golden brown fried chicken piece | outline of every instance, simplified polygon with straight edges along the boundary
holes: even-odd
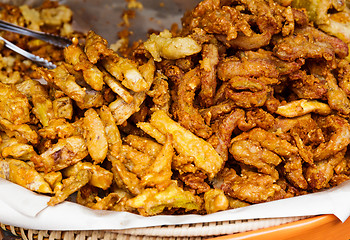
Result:
[[[225,195],[223,191],[219,189],[211,189],[205,193],[204,196],[205,205],[205,209],[208,214],[220,211],[226,210],[229,208],[230,204],[229,200]]]
[[[60,170],[72,165],[80,161],[88,155],[87,148],[85,144],[85,140],[81,137],[75,136],[63,139],[59,139],[58,142],[44,152],[40,155],[31,157],[31,161],[34,163],[37,170],[47,172]]]
[[[158,155],[162,148],[162,145],[156,142],[149,138],[139,136],[130,134],[124,138],[123,137],[123,141],[132,147],[152,157],[156,157]]]
[[[156,72],[155,79],[154,77],[154,82],[151,88],[147,93],[148,96],[152,97],[152,98],[154,105],[150,110],[152,111],[163,110],[167,112],[169,112],[170,107],[171,103],[170,101],[171,99],[168,83],[166,76],[159,72]]]
[[[238,52],[236,56],[226,58],[219,62],[218,67],[218,76],[222,81],[227,81],[237,76],[248,77],[257,77],[275,78],[286,75],[292,73],[300,68],[305,62],[297,60],[299,61],[290,62],[284,61],[274,56],[272,52],[261,49],[255,51],[250,51]]]
[[[153,187],[155,186],[159,189],[163,189],[167,187],[171,182],[172,171],[171,166],[173,155],[174,157],[173,138],[171,134],[167,134],[167,139],[165,143],[160,151],[154,160],[151,164],[145,171],[141,178],[141,184],[145,186],[149,186]]]
[[[217,177],[214,182],[214,186],[223,190],[228,196],[252,203],[266,202],[270,198],[274,197],[275,194],[281,190],[280,186],[274,183],[275,182],[274,178],[269,175],[258,173],[245,169],[242,170],[241,175],[237,175],[234,169],[229,169],[225,168]]]
[[[49,97],[48,92],[46,87],[37,81],[36,81],[29,78],[24,81],[16,85],[16,88],[21,92],[26,95],[27,98],[32,102],[33,106],[32,111],[39,120],[44,127],[48,126],[50,120],[54,118],[54,114],[53,103]]]
[[[7,159],[0,159],[0,177],[20,185],[30,190],[42,193],[52,193],[52,190],[50,186],[38,172],[31,166],[25,162],[19,160],[6,158]]]
[[[79,162],[75,164],[74,165],[64,169],[63,173],[65,177],[69,177],[77,175],[79,171],[83,170],[85,169],[90,171],[91,175],[89,182],[90,185],[106,190],[111,186],[113,180],[113,176],[112,172],[109,171],[99,166],[100,165],[93,164],[89,162]]]
[[[114,180],[118,186],[119,187],[128,191],[134,195],[138,195],[143,191],[143,187],[141,185],[140,180],[135,173],[128,171],[123,162],[126,161],[122,156],[115,157],[109,154],[110,155],[107,155],[108,160],[112,163],[112,171],[114,175]]]
[[[120,153],[118,156],[123,158],[123,162],[125,166],[129,170],[133,173],[134,173],[139,177],[141,177],[154,160],[155,159],[151,156],[143,152],[139,151],[128,145],[122,145]]]
[[[279,38],[274,39],[275,43],[274,52],[277,57],[283,60],[291,61],[295,60],[299,58],[317,58],[315,59],[323,58],[328,61],[334,60],[336,54],[340,58],[345,58],[348,54],[348,47],[346,43],[339,39],[328,35],[319,30],[315,28],[310,26],[305,27],[296,29],[295,34],[287,37],[278,39]]]
[[[46,81],[55,85],[56,86],[72,99],[78,102],[83,102],[86,94],[85,89],[76,83],[76,78],[72,75],[70,73],[67,68],[65,64],[61,64],[63,65],[60,65],[56,68],[52,70],[48,70],[43,68],[38,68],[36,69],[42,76]]]
[[[90,30],[87,34],[86,39],[86,41],[84,49],[85,52],[87,57],[92,64],[95,64],[100,60],[101,56],[105,57],[114,54],[114,52],[110,49],[109,49],[107,45],[109,43],[103,38],[99,35],[97,35],[94,31]]]
[[[48,203],[49,206],[53,206],[58,204],[62,202],[67,199],[70,195],[77,191],[84,186],[89,182],[91,178],[91,174],[90,170],[84,169],[83,169],[79,171],[74,175],[68,178],[63,180],[62,183],[63,183],[62,188],[55,192],[55,196],[51,197],[49,202]]]
[[[326,76],[326,82],[328,90],[327,93],[327,97],[329,106],[333,109],[338,111],[342,114],[346,115],[350,114],[350,100],[349,100],[347,95],[343,90],[343,89],[338,86],[337,80],[332,73],[327,73]]]
[[[14,137],[18,139],[21,142],[27,143],[28,142],[32,144],[37,144],[39,141],[39,137],[37,133],[30,125],[26,124],[14,124],[7,120],[0,117],[0,130],[5,132],[9,137]]]
[[[199,171],[198,171],[191,173],[193,172],[184,173],[179,175],[179,179],[184,182],[185,185],[192,189],[196,192],[196,194],[206,193],[206,192],[210,191],[210,187],[208,183],[205,181],[207,178],[207,176],[203,173]]]
[[[108,142],[107,138],[104,124],[95,109],[89,108],[84,114],[84,125],[83,125],[85,132],[84,137],[86,141],[87,148],[90,155],[95,164],[102,163],[107,156],[108,148]]]
[[[328,138],[329,138],[328,142],[320,144],[315,150],[314,155],[314,161],[318,161],[326,159],[336,154],[340,151],[344,150],[349,145],[350,141],[350,125],[347,120],[339,116],[334,115],[330,115],[326,117],[321,117],[317,119],[317,123],[324,132],[329,134]]]
[[[83,73],[84,79],[91,87],[93,89],[97,91],[101,91],[103,87],[104,83],[103,78],[103,73],[93,64],[88,60],[88,58],[81,47],[78,44],[78,42],[76,38],[73,42],[73,44],[69,46],[64,49],[64,53],[65,59],[69,64],[73,65],[75,70],[84,72]]]
[[[201,71],[201,90],[198,96],[200,100],[201,105],[207,107],[213,105],[214,98],[216,90],[217,85],[217,81],[216,76],[217,72],[216,68],[219,61],[219,56],[218,47],[213,44],[204,44],[202,54]]]
[[[241,109],[234,109],[231,113],[227,114],[220,122],[212,137],[208,138],[208,142],[212,144],[217,152],[218,152],[225,162],[228,158],[228,151],[230,144],[231,136],[233,132],[238,125],[241,120],[241,119],[245,117],[244,111]]]
[[[325,96],[327,92],[327,87],[324,81],[312,74],[308,75],[306,71],[300,70],[289,75],[288,78],[293,81],[291,84],[292,90],[299,98],[304,99],[323,99]]]
[[[15,124],[22,124],[30,122],[29,110],[30,112],[30,106],[28,100],[24,94],[19,91],[12,85],[7,85],[0,82],[0,117],[9,121]]]
[[[291,156],[286,158],[285,163],[283,167],[286,178],[292,185],[301,189],[307,189],[308,185],[308,183],[305,177],[304,178],[302,163],[303,165],[303,159],[297,154],[295,154]]]
[[[266,148],[262,148],[259,143],[251,140],[242,140],[240,141],[235,141],[231,144],[230,148],[230,152],[234,159],[247,165],[250,166],[256,167],[259,172],[270,175],[275,179],[278,179],[279,177],[278,171],[274,168],[283,161],[277,154],[276,154],[271,151],[267,150]]]
[[[310,186],[314,189],[319,189],[328,188],[329,186],[329,182],[332,178],[334,174],[334,169],[344,158],[345,151],[340,151],[327,159],[316,162],[315,164],[308,167],[305,172],[305,176]]]
[[[28,161],[30,160],[32,156],[37,155],[32,145],[24,143],[21,143],[21,141],[15,138],[11,138],[6,135],[5,133],[1,133],[0,135],[1,139],[0,146],[0,152],[2,157],[7,158],[11,157],[19,160]]]
[[[58,119],[54,119],[50,121],[49,120],[49,125],[38,130],[38,134],[42,137],[46,139],[50,139],[65,138],[70,137],[74,135],[80,135],[76,131],[73,125],[65,120],[65,119],[60,118]]]
[[[127,201],[127,205],[138,210],[140,214],[146,216],[150,216],[158,214],[164,211],[165,208],[171,209],[172,208],[182,208],[187,211],[194,210],[200,210],[202,206],[202,199],[188,191],[185,191],[181,188],[177,186],[176,182],[172,182],[166,189],[162,190],[158,190],[154,188],[150,188],[146,189],[139,195]]]
[[[236,141],[249,139],[250,140],[259,142],[261,146],[277,154],[278,155],[285,157],[290,156],[298,151],[297,147],[293,146],[292,144],[287,141],[280,138],[273,133],[269,132],[266,131],[260,128],[255,128],[248,132],[244,132],[231,140],[231,144],[232,143]]]
[[[189,131],[184,128],[178,123],[173,120],[163,111],[158,111],[153,113],[151,117],[150,123],[162,133],[165,134],[172,134],[174,138],[174,145],[177,152],[185,156],[190,156],[194,157],[194,162],[197,167],[201,169],[209,175],[209,179],[213,178],[219,171],[222,168],[224,161],[209,143],[198,137]]]
[[[177,97],[178,101],[173,109],[173,113],[176,118],[182,126],[194,133],[198,136],[207,139],[212,134],[212,130],[205,123],[197,108],[193,105],[194,103],[195,91],[199,88],[201,79],[200,70],[198,67],[186,73],[183,78],[178,87]]]

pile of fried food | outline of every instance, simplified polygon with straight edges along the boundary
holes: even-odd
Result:
[[[72,12],[66,7],[47,1],[39,8],[2,6],[0,17],[16,24],[73,38],[73,45],[61,50],[37,40],[8,33],[4,36],[18,45],[55,62],[58,68],[50,70],[36,66],[5,49],[1,49],[0,108],[0,176],[34,191],[51,196],[48,205],[60,204],[76,192],[76,203],[95,209],[125,211],[144,215],[197,213],[204,214],[315,192],[330,188],[350,179],[350,161],[347,149],[350,142],[350,126],[348,121],[350,113],[350,64],[346,59],[349,44],[320,30],[311,22],[305,9],[292,7],[290,1],[254,0],[204,0],[183,16],[181,29],[175,28],[150,35],[148,40],[136,43],[127,50],[117,52],[109,48],[107,41],[91,30],[85,35],[74,32],[71,27]],[[41,76],[45,81],[37,81]]]

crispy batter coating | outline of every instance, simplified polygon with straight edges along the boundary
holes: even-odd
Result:
[[[87,148],[85,144],[85,140],[81,137],[75,136],[63,139],[59,139],[58,142],[44,152],[40,155],[31,157],[31,161],[35,164],[35,168],[40,171],[48,172],[53,171],[57,171],[63,169],[80,161],[88,155]]]
[[[287,141],[278,137],[274,133],[268,132],[260,128],[255,128],[248,132],[245,132],[239,135],[231,140],[231,143],[234,143],[236,141],[248,139],[250,140],[259,142],[261,146],[281,156],[289,156],[297,152],[297,148]]]
[[[194,96],[195,98],[195,92],[198,88],[201,80],[199,72],[200,72],[199,68],[195,68],[185,74],[178,87],[178,91],[177,96],[178,101],[175,106],[175,109],[173,109],[174,115],[180,124],[192,132],[201,137],[205,139],[209,138],[212,133],[211,128],[205,124],[204,120],[197,109],[193,106]]]
[[[64,53],[65,59],[68,63],[73,65],[75,70],[79,71],[79,70],[83,72],[84,79],[94,90],[98,91],[102,90],[102,88],[104,84],[103,77],[103,73],[93,64],[88,60],[88,58],[81,47],[76,44],[78,43],[73,43],[73,44],[69,46],[64,49]]]
[[[0,177],[6,179],[22,186],[30,190],[35,191],[41,193],[52,193],[51,187],[37,171],[31,166],[25,162],[19,160],[13,159],[0,159]]]
[[[141,186],[140,179],[133,173],[127,170],[123,163],[123,157],[121,156],[115,157],[111,155],[107,155],[108,160],[112,163],[112,169],[114,176],[114,180],[119,187],[126,190],[130,191],[131,194],[138,195],[142,193],[143,187]]]
[[[194,157],[195,158],[194,162],[196,166],[204,171],[208,174],[210,178],[213,178],[222,167],[223,165],[223,160],[210,144],[202,139],[193,134],[189,131],[184,128],[178,123],[173,120],[163,111],[158,111],[154,113],[153,112],[150,122],[155,127],[164,134],[168,133],[173,135],[176,150],[181,154]]]
[[[106,46],[108,45],[107,41],[103,38],[95,33],[95,32],[91,30],[87,33],[86,40],[86,41],[84,49],[85,52],[87,57],[92,64],[96,64],[100,59],[100,55],[102,55],[105,57],[113,54],[114,52]]]
[[[158,189],[163,189],[169,185],[171,180],[172,173],[171,166],[172,159],[174,154],[173,143],[173,138],[171,134],[167,134],[167,139],[165,143],[153,162],[145,171],[141,178],[141,184],[147,186],[157,186]]]
[[[9,121],[15,124],[21,124],[28,123],[30,120],[29,112],[30,114],[30,106],[27,98],[19,91],[13,86],[0,83],[0,117]]]
[[[109,171],[99,166],[100,165],[93,164],[89,162],[79,162],[74,165],[67,168],[63,171],[64,176],[67,177],[75,176],[78,172],[85,169],[90,171],[91,173],[91,177],[89,181],[89,184],[93,186],[98,187],[104,190],[107,190],[110,186],[112,184],[113,176],[112,172]]]
[[[282,162],[282,159],[276,154],[271,151],[267,150],[266,148],[262,148],[259,143],[251,140],[243,140],[241,141],[236,141],[231,144],[230,148],[230,152],[235,159],[236,160],[245,164],[249,166],[253,166],[257,168],[259,172],[270,175],[274,178],[277,179],[280,177],[275,167]]]
[[[56,190],[55,196],[51,197],[49,202],[48,203],[49,206],[53,206],[58,204],[62,202],[70,196],[70,195],[78,190],[89,182],[91,177],[91,173],[88,169],[83,169],[79,171],[74,175],[68,178],[63,180],[63,184],[62,188],[57,191]]]
[[[274,183],[274,178],[269,175],[258,173],[248,170],[242,170],[242,172],[239,176],[233,169],[224,169],[222,173],[221,172],[216,181],[221,183],[219,186],[228,196],[252,203],[256,203],[263,202],[274,196],[280,190],[280,186]]]
[[[86,94],[85,89],[80,86],[76,83],[76,78],[72,75],[69,72],[64,64],[60,65],[56,68],[52,70],[48,70],[43,68],[39,68],[37,69],[38,71],[46,81],[55,85],[61,90],[68,96],[72,99],[78,102],[83,102]]]
[[[202,47],[194,40],[190,36],[184,37],[172,37],[172,33],[166,30],[158,35],[152,34],[148,40],[144,42],[144,46],[151,54],[155,61],[161,61],[161,57],[168,59],[178,59],[195,54],[201,51]]]
[[[27,143],[28,142],[35,145],[39,142],[39,137],[37,132],[30,127],[30,125],[26,124],[13,124],[9,121],[0,117],[0,130],[4,131],[9,137],[14,137],[18,139],[19,139],[19,141]]]
[[[166,208],[183,208],[187,211],[194,210],[200,210],[202,203],[202,199],[188,191],[185,191],[181,188],[177,186],[176,182],[172,182],[166,189],[160,191],[154,188],[150,188],[146,189],[139,195],[127,201],[127,205],[138,210],[142,215],[146,216],[150,216],[155,215],[162,212]]]
[[[92,159],[95,163],[99,163],[103,162],[107,155],[108,147],[108,142],[106,134],[105,127],[98,113],[94,109],[90,108],[85,112],[84,117],[84,129],[86,132],[85,136],[87,148]]]
[[[228,209],[229,207],[229,201],[227,197],[222,190],[218,189],[211,189],[211,190],[207,192],[204,194],[205,208],[207,213],[212,213]]]

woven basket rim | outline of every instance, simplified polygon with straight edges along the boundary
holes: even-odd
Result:
[[[314,216],[299,216],[295,217],[273,218],[259,219],[237,220],[219,222],[201,223],[194,224],[172,225],[161,226],[141,228],[136,228],[120,230],[95,230],[73,231],[59,231],[39,230],[25,229],[9,225],[1,224],[3,230],[11,232],[14,236],[19,236],[26,240],[47,239],[86,239],[93,236],[93,239],[117,239],[128,236],[139,237],[143,239],[153,239],[161,237],[165,239],[170,238],[183,239],[197,237],[208,237],[224,235],[250,231],[281,225],[312,217]]]

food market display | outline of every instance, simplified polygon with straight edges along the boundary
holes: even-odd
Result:
[[[0,176],[35,192],[51,196],[49,203],[51,207],[74,198],[77,203],[93,209],[123,211],[149,216],[161,214],[206,214],[326,190],[350,179],[350,161],[347,149],[350,142],[350,126],[348,121],[350,113],[350,65],[347,39],[319,27],[314,19],[309,17],[311,10],[299,5],[298,1],[246,0],[204,0],[183,15],[182,26],[160,31],[151,30],[147,40],[128,44],[128,34],[120,34],[122,40],[112,44],[93,31],[82,33],[74,31],[71,24],[74,14],[69,8],[56,2],[46,1],[39,7],[19,6],[1,4],[0,19],[32,29],[61,35],[72,39],[72,46],[60,49],[42,41],[3,31],[1,35],[24,49],[52,61],[58,66],[54,70],[36,65],[5,48],[1,48],[0,95]],[[330,2],[327,7],[333,11],[348,11],[345,1],[339,7]],[[130,6],[143,7],[135,1],[129,1]]]

